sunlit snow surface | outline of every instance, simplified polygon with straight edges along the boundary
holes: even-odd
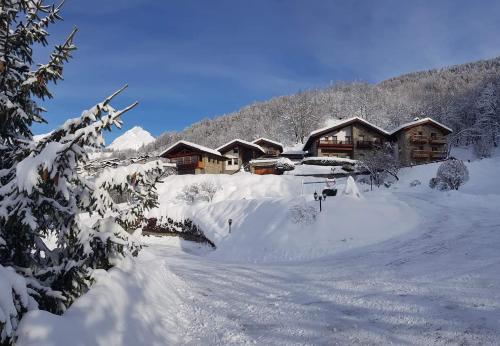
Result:
[[[390,188],[375,189],[372,193],[363,185],[358,186],[363,198],[357,199],[347,196],[329,197],[323,205],[324,209],[313,224],[293,224],[287,219],[288,207],[297,204],[320,206],[312,197],[316,184],[302,185],[299,176],[193,176],[171,177],[159,188],[162,206],[151,215],[189,216],[196,220],[218,246],[217,250],[172,238],[142,238],[147,245],[138,257],[108,272],[98,272],[96,285],[61,317],[42,312],[29,313],[19,328],[19,345],[233,345],[374,344],[379,345],[428,344],[497,344],[500,339],[500,212],[500,185],[498,181],[499,157],[468,163],[471,180],[460,191],[442,192],[431,190],[427,182],[436,172],[438,164],[403,169],[400,175],[401,180]],[[203,179],[212,179],[224,187],[211,204],[204,203],[190,207],[175,199],[183,185]],[[227,220],[230,216],[234,220],[232,234],[228,233]],[[416,178],[422,181],[421,186],[409,187]],[[346,181],[338,180],[340,193]]]

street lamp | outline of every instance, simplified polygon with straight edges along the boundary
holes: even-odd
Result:
[[[325,200],[326,200],[327,195],[323,191],[322,195],[318,195],[318,194],[315,190],[314,195],[314,197],[315,201],[319,201],[320,209],[320,213],[322,210],[322,201]]]
[[[231,232],[231,226],[233,221],[230,217],[230,219],[228,219],[229,231],[230,234]]]

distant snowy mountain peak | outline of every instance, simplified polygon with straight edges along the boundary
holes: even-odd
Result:
[[[149,132],[138,126],[136,126],[125,132],[123,135],[116,138],[108,147],[108,148],[116,151],[129,150],[129,149],[136,150],[142,146],[150,143],[154,141],[155,139]]]

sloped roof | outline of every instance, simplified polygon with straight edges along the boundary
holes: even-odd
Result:
[[[282,151],[284,149],[283,145],[281,143],[265,138],[261,137],[251,142],[256,144],[257,142],[262,141],[267,142],[276,146],[277,146],[281,147]]]
[[[160,156],[163,156],[177,147],[181,145],[184,145],[203,152],[209,153],[213,155],[219,156],[223,156],[219,151],[200,145],[188,141],[182,140],[179,141],[175,143],[160,154]]]
[[[452,133],[453,131],[452,129],[436,121],[429,117],[428,117],[420,119],[410,122],[406,123],[398,127],[391,132],[391,136],[402,130],[406,128],[407,128],[419,125],[425,123],[430,122],[439,127],[443,129],[449,133]]]
[[[264,149],[258,145],[251,142],[246,141],[239,139],[235,139],[221,146],[216,149],[217,151],[221,152],[230,147],[234,144],[241,144],[241,145],[249,147],[262,152],[263,153],[265,153]]]
[[[306,148],[310,145],[310,141],[315,138],[323,134],[334,130],[351,124],[357,122],[361,123],[386,136],[390,136],[390,133],[383,129],[371,123],[366,120],[359,117],[352,117],[347,119],[342,120],[331,126],[326,127],[315,130],[310,133],[303,147],[303,150],[306,151]]]

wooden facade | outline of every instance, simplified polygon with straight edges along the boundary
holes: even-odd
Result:
[[[223,173],[223,167],[225,160],[225,158],[212,149],[207,148],[185,141],[180,141],[169,148],[160,155],[161,157],[169,159],[169,161],[176,164],[178,173],[179,175],[188,174],[219,174]]]
[[[359,118],[353,118],[331,127],[316,131],[309,137],[304,146],[304,151],[308,151],[308,156],[323,157],[338,157],[361,160],[368,151],[381,148],[390,138],[389,134],[364,120]]]
[[[342,121],[333,126],[312,132],[303,148],[309,156],[330,156],[348,158],[361,161],[368,151],[381,149],[388,141],[395,147],[395,153],[402,165],[411,165],[442,160],[447,157],[447,136],[453,131],[430,118],[418,119],[402,126],[391,133],[379,128],[363,119],[357,117]]]
[[[412,165],[425,163],[442,160],[447,157],[447,136],[451,133],[450,129],[430,119],[425,119],[407,124],[393,132],[393,140],[397,145],[397,150],[400,161],[402,165]]]
[[[248,167],[250,161],[265,155],[265,150],[261,147],[253,143],[237,139],[232,141],[231,141],[216,149],[218,151],[226,158],[223,167],[223,173],[233,173],[239,171],[243,167]]]
[[[265,157],[276,157],[280,156],[283,152],[283,145],[280,143],[264,138],[260,138],[258,139],[251,142],[258,145],[265,150]]]

